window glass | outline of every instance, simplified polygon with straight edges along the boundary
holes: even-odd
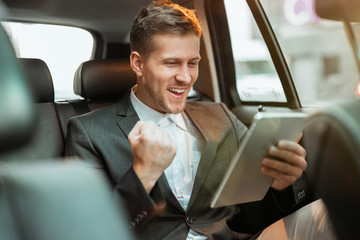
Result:
[[[227,14],[235,64],[236,76],[236,85],[241,100],[247,102],[286,102],[286,97],[282,86],[265,43],[248,7],[246,1],[232,0],[226,0],[224,1]]]
[[[81,63],[91,58],[94,44],[94,40],[91,34],[85,30],[71,27],[60,26],[54,25],[38,24],[3,22],[3,26],[8,33],[18,57],[23,58],[39,58],[46,62],[51,73],[54,85],[55,95],[55,100],[64,99],[81,98],[73,93],[73,80],[75,71]]]
[[[359,82],[359,75],[356,66],[355,58],[353,54],[342,23],[334,21],[320,19],[316,14],[314,8],[314,0],[261,0],[262,5],[274,30],[286,59],[300,99],[303,106],[317,106],[330,101],[347,99],[356,97],[356,93]]]
[[[354,44],[355,50],[358,54],[357,55],[359,56],[357,56],[359,67],[360,65],[360,23],[356,22],[358,23],[352,23],[351,25],[354,35]],[[360,96],[360,81],[359,81],[356,86],[356,89],[355,94],[358,99]]]

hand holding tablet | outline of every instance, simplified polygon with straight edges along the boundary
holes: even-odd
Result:
[[[242,141],[237,152],[233,158],[211,202],[211,207],[217,207],[261,200],[265,195],[272,183],[273,179],[261,172],[262,160],[267,154],[268,148],[280,140],[285,140],[296,141],[300,135],[303,129],[303,124],[307,114],[298,112],[286,112],[272,113],[262,112],[255,115],[248,132]]]

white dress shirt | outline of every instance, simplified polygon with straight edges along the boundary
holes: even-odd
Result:
[[[194,183],[196,173],[200,159],[205,143],[201,135],[184,111],[177,114],[163,114],[148,107],[139,100],[134,93],[134,87],[131,91],[130,98],[132,104],[140,120],[144,122],[150,121],[159,126],[169,134],[172,140],[176,145],[176,154],[171,164],[165,171],[166,178],[173,193],[180,204],[186,212]],[[187,237],[187,240],[198,240],[207,239],[207,237],[202,235],[191,229],[190,230]]]

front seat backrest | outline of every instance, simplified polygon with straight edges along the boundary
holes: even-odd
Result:
[[[54,103],[54,91],[52,78],[49,70],[45,62],[39,59],[31,59],[19,58],[18,60],[22,69],[25,74],[25,80],[32,91],[33,99],[33,107],[36,114],[36,123],[33,129],[33,135],[30,141],[24,146],[16,151],[4,156],[4,159],[13,161],[14,160],[26,161],[37,160],[48,160],[63,156],[64,148],[64,141]]]
[[[95,240],[103,239],[112,240],[122,239],[127,240],[133,239],[120,199],[114,197],[107,179],[102,172],[83,162],[68,161],[62,162],[33,163],[29,164],[0,163],[0,239],[13,240]]]
[[[5,152],[8,152],[19,147],[28,141],[32,133],[32,128],[35,115],[33,111],[32,101],[32,97],[24,78],[23,72],[18,63],[11,44],[7,35],[0,24],[0,155]]]
[[[346,102],[323,109],[311,115],[307,120],[304,135],[304,144],[307,151],[307,158],[309,165],[309,169],[314,181],[316,192],[324,201],[326,205],[336,233],[340,239],[355,239],[358,234],[358,219],[360,215],[360,100]]]

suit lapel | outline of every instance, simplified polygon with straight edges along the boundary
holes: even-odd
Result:
[[[134,126],[139,119],[139,118],[134,109],[131,103],[129,93],[125,93],[124,95],[118,103],[117,108],[117,113],[118,119],[117,124],[118,126],[122,131],[125,135],[127,137]]]
[[[182,212],[186,212],[184,210],[177,199],[176,200],[176,196],[173,193],[166,178],[165,173],[163,173],[158,181],[159,186],[163,194],[167,200],[168,201],[176,208],[180,211]]]
[[[188,207],[188,210],[192,206],[198,196],[204,181],[215,157],[217,149],[218,143],[216,135],[213,129],[209,120],[205,115],[209,113],[205,113],[194,107],[189,104],[187,108],[186,107],[186,112],[197,128],[205,139],[205,145],[204,150],[201,157],[197,171],[195,180],[191,196]]]

